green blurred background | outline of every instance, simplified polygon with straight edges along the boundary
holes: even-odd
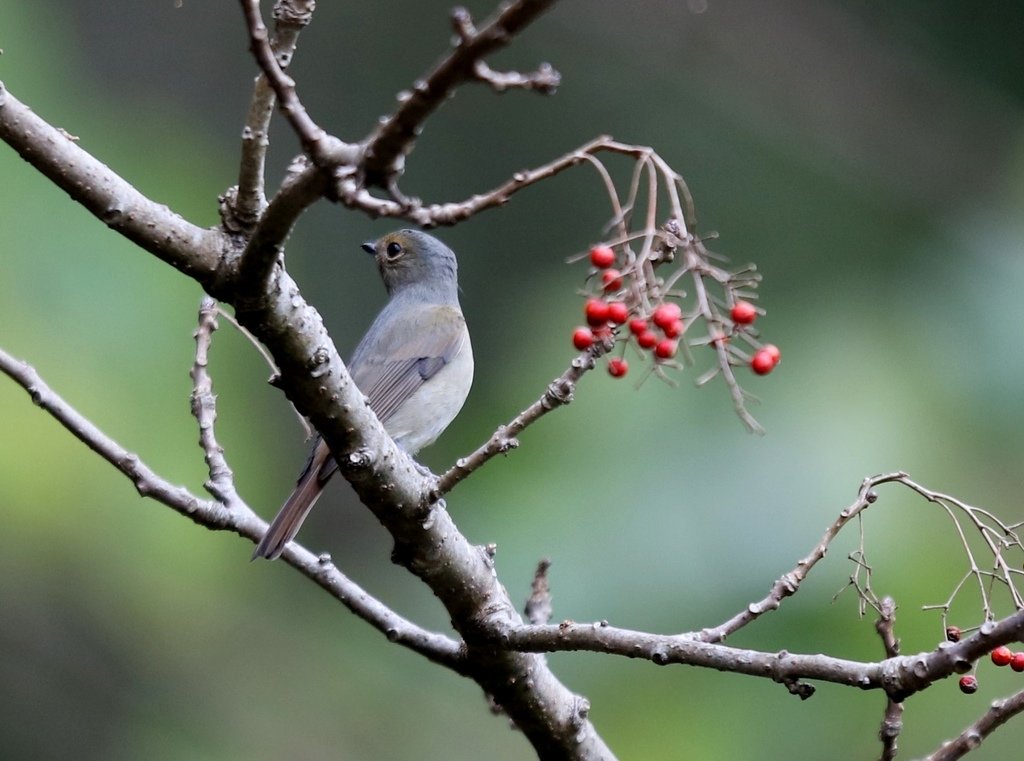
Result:
[[[513,599],[525,600],[536,561],[550,556],[556,619],[607,619],[617,625],[672,633],[716,624],[756,599],[815,544],[866,475],[904,468],[919,480],[1020,521],[1024,243],[1024,5],[1018,2],[669,2],[576,2],[563,2],[491,63],[527,69],[548,59],[565,77],[555,98],[466,87],[431,120],[410,162],[404,189],[430,200],[459,199],[603,133],[656,148],[687,177],[704,231],[720,231],[715,248],[739,264],[755,260],[763,273],[764,336],[784,348],[784,364],[768,379],[748,379],[767,437],[749,436],[732,413],[724,386],[635,386],[597,373],[584,378],[574,403],[526,432],[521,450],[481,471],[451,495],[448,508],[471,541],[498,545],[497,568]],[[0,759],[525,759],[533,756],[526,742],[490,711],[476,686],[395,647],[280,563],[248,563],[251,546],[230,535],[209,533],[135,494],[131,486],[4,381],[0,383]],[[216,224],[216,196],[236,180],[239,135],[253,73],[237,3],[206,0],[0,0],[0,81],[146,193],[202,225]],[[74,406],[170,480],[200,491],[205,472],[187,402],[198,287],[104,228],[2,145],[0,152],[0,346],[29,362]],[[477,381],[464,413],[422,460],[441,470],[530,402],[569,361],[584,269],[563,260],[598,239],[608,215],[595,174],[582,167],[441,235],[460,253],[465,308],[477,353]],[[824,685],[805,703],[772,682],[585,654],[552,656],[559,677],[591,700],[598,730],[623,759],[875,757],[883,696]],[[450,37],[446,3],[321,3],[292,68],[312,117],[344,138],[357,139],[439,55]],[[220,435],[243,497],[269,518],[290,489],[305,452],[301,431],[254,349],[224,325],[212,349]],[[904,652],[932,649],[940,636],[939,616],[919,607],[945,600],[965,566],[949,522],[936,508],[890,488],[865,521],[876,592],[897,596]],[[394,226],[321,203],[305,215],[289,244],[287,264],[347,355],[383,300],[383,290],[357,244]],[[736,645],[877,660],[881,644],[849,594],[830,602],[849,576],[853,526],[794,600],[729,641]],[[397,610],[434,629],[447,629],[445,613],[421,584],[390,564],[386,534],[338,482],[300,537]],[[901,745],[907,757],[925,755],[1000,697],[1024,687],[1024,677],[982,664],[980,694],[968,699],[948,679],[909,702]],[[1018,755],[1024,728],[1018,718],[974,754],[981,760]],[[272,184],[297,146],[279,122],[274,136]],[[965,627],[980,620],[978,602],[965,596],[952,614]]]

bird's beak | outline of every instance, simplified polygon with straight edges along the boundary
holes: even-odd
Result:
[[[361,248],[367,253],[373,255],[376,253],[375,247],[373,241],[368,241],[361,244]]]

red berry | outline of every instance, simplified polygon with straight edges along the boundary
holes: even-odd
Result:
[[[608,321],[609,316],[607,303],[599,299],[587,299],[585,306],[585,313],[587,322],[592,326],[598,326],[602,325]]]
[[[1016,672],[1024,672],[1024,652],[1018,652],[1013,654],[1010,663],[1011,669]]]
[[[647,320],[640,318],[635,318],[629,321],[629,329],[631,333],[637,336],[647,332],[648,326]]]
[[[604,292],[616,291],[622,288],[623,284],[623,280],[620,272],[615,269],[608,269],[602,273],[601,279]]]
[[[609,360],[608,367],[609,374],[616,378],[625,376],[628,371],[628,363],[624,358],[616,357]]]
[[[776,361],[770,353],[762,349],[756,352],[750,363],[752,370],[757,374],[762,375],[766,375],[772,371],[776,365]]]
[[[766,352],[773,357],[774,361],[777,365],[781,358],[781,351],[776,345],[772,344],[765,344],[761,350]]]
[[[731,310],[731,317],[734,323],[744,325],[752,324],[756,319],[758,314],[754,305],[746,301],[740,300],[735,303]]]
[[[977,678],[973,675],[963,675],[959,681],[959,686],[961,691],[966,694],[972,694],[977,691],[978,687]]]
[[[591,347],[594,342],[594,334],[589,328],[583,327],[579,327],[574,332],[572,338],[573,344],[576,349],[582,351]]]
[[[667,302],[658,306],[652,314],[651,318],[654,324],[663,330],[668,326],[681,318],[681,308],[675,302]]]
[[[621,302],[612,302],[608,304],[608,319],[615,324],[623,324],[628,320],[629,310],[625,303]]]
[[[682,320],[677,319],[664,327],[663,331],[666,337],[672,339],[677,338],[682,335],[685,329],[685,325]]]
[[[1014,655],[1008,647],[1004,646],[999,646],[992,651],[990,655],[992,662],[997,666],[1005,666],[1011,663]]]
[[[637,336],[637,342],[640,347],[644,349],[651,349],[655,347],[658,342],[658,337],[654,332],[648,331],[644,331]]]
[[[654,355],[660,359],[669,359],[675,356],[677,349],[677,342],[670,339],[666,339],[657,343],[654,350]]]
[[[593,332],[595,339],[603,340],[610,337],[612,334],[611,326],[604,324],[603,325],[597,326],[593,328]]]
[[[600,269],[605,269],[612,266],[615,262],[616,257],[612,248],[606,245],[599,245],[592,248],[590,252],[590,260],[593,265]]]

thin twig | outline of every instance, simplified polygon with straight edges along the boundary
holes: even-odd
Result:
[[[843,510],[818,543],[807,556],[798,561],[793,569],[776,580],[767,596],[756,602],[751,603],[742,611],[716,627],[702,630],[699,635],[701,640],[708,642],[719,642],[769,611],[777,610],[785,598],[794,595],[811,570],[825,555],[832,541],[845,525],[878,499],[874,489],[882,484],[892,482],[903,482],[907,477],[905,473],[898,472],[867,478],[862,482],[855,500]]]
[[[576,384],[583,375],[595,366],[595,359],[607,349],[601,342],[576,357],[564,373],[549,384],[540,398],[520,413],[508,423],[499,427],[487,442],[471,454],[460,459],[438,479],[434,492],[439,497],[450,492],[452,488],[496,455],[505,454],[519,446],[518,435],[530,425],[549,412],[572,402]]]
[[[160,477],[134,454],[123,448],[77,411],[51,389],[31,366],[0,349],[0,370],[28,392],[33,402],[47,412],[77,438],[130,479],[140,495],[154,500],[210,529],[231,531],[256,543],[268,526],[240,499],[228,508],[216,501],[201,500],[183,487],[173,485]],[[327,591],[356,615],[384,634],[387,638],[459,673],[465,674],[461,644],[445,636],[428,631],[401,617],[340,572],[326,555],[316,555],[293,541],[282,556],[286,562]]]
[[[272,382],[279,376],[280,372],[272,356],[256,337],[236,320],[234,316],[218,305],[217,314],[229,322],[256,350],[264,360],[271,371],[271,378]],[[292,410],[304,432],[306,440],[311,439],[315,433],[306,418],[289,402],[289,406]]]
[[[214,430],[217,413],[212,381],[208,371],[208,355],[213,333],[218,327],[216,317],[218,310],[216,302],[211,297],[204,297],[200,305],[198,326],[194,334],[196,345],[195,360],[190,375],[194,384],[190,400],[191,410],[199,425],[200,443],[209,472],[209,479],[204,485],[207,491],[230,510],[236,509],[242,501],[235,488],[233,473],[226,460],[223,449],[217,441]]]
[[[395,185],[404,168],[404,160],[411,150],[426,120],[450,95],[460,84],[479,77],[475,64],[487,56],[507,45],[527,26],[554,4],[554,0],[513,0],[502,4],[496,15],[479,28],[474,26],[468,11],[464,7],[452,10],[452,21],[458,41],[449,54],[427,75],[414,83],[410,91],[400,94],[398,108],[382,121],[366,141],[365,161],[363,167],[367,185],[389,188],[396,199],[403,200]]]
[[[552,603],[548,574],[551,564],[550,559],[542,559],[538,564],[531,587],[531,592],[524,609],[526,620],[531,624],[545,624],[549,622],[552,614]]]

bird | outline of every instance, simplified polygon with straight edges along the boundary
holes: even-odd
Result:
[[[399,446],[411,456],[435,441],[459,413],[469,393],[475,371],[469,331],[460,306],[456,256],[450,248],[436,238],[419,230],[401,229],[361,245],[366,252],[374,256],[389,299],[355,349],[347,369],[387,432]],[[293,489],[255,549],[253,558],[277,559],[296,534],[330,477],[337,471],[337,464],[323,439],[319,435]]]

